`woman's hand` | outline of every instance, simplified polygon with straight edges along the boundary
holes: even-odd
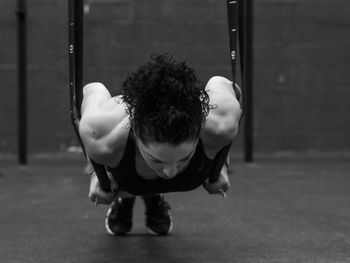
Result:
[[[226,198],[226,193],[228,190],[230,186],[230,183],[228,177],[228,173],[227,168],[228,167],[224,166],[220,173],[219,179],[212,183],[209,182],[209,179],[207,179],[203,185],[203,186],[209,194],[219,194],[225,198]]]
[[[111,192],[107,192],[102,189],[99,182],[95,172],[92,167],[88,165],[85,170],[86,173],[90,176],[90,180],[89,193],[88,195],[90,200],[96,204],[110,204],[115,198],[117,193],[118,187],[117,183],[115,181],[111,175],[111,174],[107,172],[108,177],[111,181]]]

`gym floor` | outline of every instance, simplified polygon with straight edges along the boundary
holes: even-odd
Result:
[[[124,237],[113,237],[108,235],[104,228],[104,217],[108,207],[101,205],[96,207],[87,199],[88,179],[82,173],[84,162],[81,157],[65,158],[58,156],[54,158],[32,158],[27,168],[16,165],[15,160],[0,159],[0,212],[0,262],[4,263],[25,262],[76,263],[131,262],[165,262],[169,263],[192,262],[209,263],[222,262],[229,263],[288,262],[319,263],[350,262],[350,167],[349,156],[323,156],[298,158],[286,157],[269,158],[262,156],[253,164],[247,164],[240,161],[234,162],[231,180],[231,188],[226,199],[219,196],[210,196],[202,189],[186,193],[174,193],[167,195],[167,201],[171,204],[174,223],[173,233],[169,236],[161,237],[149,235],[144,225],[144,207],[142,201],[138,198],[134,212],[134,227],[131,235]]]

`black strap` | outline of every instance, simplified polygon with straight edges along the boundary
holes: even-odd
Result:
[[[243,27],[243,23],[241,23],[243,14],[243,0],[227,0],[228,21],[229,37],[230,58],[231,64],[232,76],[233,88],[239,101],[244,101],[244,97],[243,93],[238,92],[236,85],[236,63],[238,56],[237,40],[239,39],[240,59],[241,77],[243,73],[243,45],[241,41],[244,29]],[[220,176],[220,172],[224,165],[228,166],[227,162],[227,158],[232,142],[222,148],[216,155],[214,159],[214,166],[212,171],[209,177],[209,182],[212,183],[218,180]],[[243,110],[243,105],[241,105],[241,106]]]
[[[237,50],[237,46],[238,24],[238,20],[239,0],[227,0],[228,23],[229,35],[230,58],[231,62],[232,78],[233,83],[237,82],[236,81],[236,70]]]
[[[241,80],[243,80],[243,71],[244,67],[243,63],[244,49],[243,43],[244,25],[243,21],[244,11],[244,4],[243,0],[227,0],[228,21],[229,39],[230,56],[233,88],[236,91],[235,85],[237,81],[236,74],[236,62],[239,55],[240,65]],[[241,106],[242,110],[244,110],[244,88],[242,87],[243,83],[242,82],[241,88],[242,92],[241,96],[240,101],[242,101]],[[239,54],[238,53],[238,43],[239,45]]]
[[[69,17],[68,21],[69,25],[69,66],[70,110],[71,119],[75,133],[83,149],[86,158],[88,158],[83,144],[79,134],[79,123],[81,115],[80,110],[83,97],[82,91],[83,87],[83,15],[84,17],[83,8],[83,0],[68,0]],[[107,175],[104,165],[99,164],[90,159],[92,165],[95,171],[101,187],[104,191],[111,192],[111,183]]]
[[[108,177],[106,169],[104,165],[99,164],[94,161],[90,159],[90,161],[95,171],[97,177],[99,181],[100,186],[104,191],[109,192],[111,191],[111,183]]]
[[[232,143],[230,143],[222,148],[216,155],[213,162],[214,165],[211,172],[209,176],[209,182],[212,183],[218,180],[220,176],[220,173],[224,165],[227,165],[228,167],[227,161],[227,157]]]

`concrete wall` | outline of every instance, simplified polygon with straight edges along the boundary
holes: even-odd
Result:
[[[255,54],[254,83],[254,137],[257,151],[282,152],[312,151],[341,152],[350,150],[350,88],[350,54],[349,50],[350,2],[345,0],[304,0],[256,0],[254,7],[254,50]],[[126,74],[145,62],[151,53],[171,52],[178,60],[185,60],[194,67],[204,82],[214,75],[230,76],[226,14],[226,0],[150,0],[146,1],[126,0],[89,0],[85,20],[86,34],[85,81],[101,81],[116,95]],[[67,0],[28,0],[28,89],[29,143],[30,153],[64,151],[77,142],[70,123],[68,89],[67,32]],[[0,153],[16,153],[16,131],[17,84],[16,77],[16,0],[0,0],[0,78],[2,86],[0,90]],[[235,151],[242,151],[242,141],[243,135],[242,130],[234,146]]]

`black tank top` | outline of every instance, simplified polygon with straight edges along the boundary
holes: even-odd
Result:
[[[120,189],[134,195],[146,195],[159,193],[176,192],[190,191],[202,185],[209,176],[212,171],[213,164],[213,160],[209,159],[205,154],[201,140],[199,139],[195,152],[187,167],[173,178],[171,179],[164,179],[160,177],[153,179],[146,179],[142,177],[137,173],[135,165],[136,149],[135,139],[130,132],[122,159],[118,165],[114,168],[108,167],[109,170],[118,184]]]

